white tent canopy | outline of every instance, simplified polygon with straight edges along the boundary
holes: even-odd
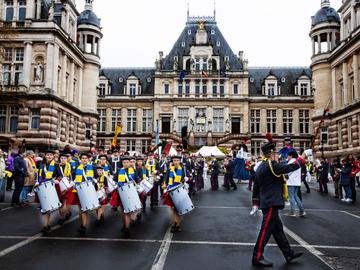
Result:
[[[219,148],[215,146],[203,146],[199,151],[194,154],[196,156],[202,155],[200,156],[204,157],[225,157],[225,154],[222,152],[221,152]]]

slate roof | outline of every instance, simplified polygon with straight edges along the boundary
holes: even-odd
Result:
[[[297,83],[298,78],[304,75],[308,76],[311,80],[312,74],[311,69],[306,67],[284,67],[286,68],[276,67],[272,68],[272,67],[259,68],[253,67],[255,68],[249,68],[249,94],[254,96],[258,95],[262,95],[262,87],[265,83],[265,79],[270,75],[272,75],[276,77],[278,81],[278,84],[281,88],[281,96],[295,95],[295,86]],[[282,82],[282,78],[285,78],[285,82]]]
[[[95,26],[99,28],[101,27],[100,20],[94,12],[90,10],[83,10],[85,11],[81,12],[77,19],[77,25],[85,24],[90,25],[91,25]]]
[[[154,80],[155,68],[103,68],[100,72],[100,76],[104,76],[109,79],[111,88],[111,95],[124,95],[124,86],[126,86],[128,77],[133,75],[137,77],[141,86],[142,91],[142,95],[154,95]],[[122,82],[120,82],[119,78],[122,78]],[[147,80],[151,78],[150,82]]]
[[[336,10],[330,7],[323,7],[314,15],[316,16],[312,16],[312,26],[315,26],[322,23],[329,22],[335,22],[340,23],[340,17]]]
[[[213,46],[215,55],[220,56],[221,60],[221,69],[225,69],[224,58],[225,56],[229,56],[230,67],[230,71],[240,71],[243,67],[242,63],[237,56],[233,52],[231,48],[222,34],[215,21],[211,22],[205,22],[205,28],[208,34],[208,45]],[[174,56],[178,56],[179,60],[179,69],[181,70],[186,68],[182,66],[182,57],[190,54],[190,47],[195,44],[195,40],[196,32],[198,28],[198,23],[194,22],[187,22],[185,27],[170,52],[163,61],[162,66],[162,70],[172,70],[173,66]],[[218,48],[217,44],[218,40],[220,42],[220,46]],[[185,46],[183,48],[182,43],[185,42]],[[214,34],[210,34],[213,29]],[[188,34],[189,29],[192,33]]]

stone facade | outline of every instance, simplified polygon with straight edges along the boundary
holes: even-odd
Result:
[[[314,147],[317,156],[323,155],[330,158],[339,157],[343,157],[348,154],[360,155],[360,136],[359,138],[360,108],[359,56],[360,46],[360,7],[359,2],[354,0],[344,1],[342,6],[338,12],[331,9],[329,1],[323,0],[321,8],[313,18],[313,22],[310,36],[313,42],[313,47],[312,68],[315,92],[315,113],[313,117],[315,134]],[[324,13],[327,9],[336,13],[336,16],[320,18],[319,14]],[[323,117],[325,108],[329,108],[329,112]]]
[[[102,36],[99,21],[92,11],[92,0],[86,0],[85,11],[81,13],[77,11],[73,0],[62,1],[58,0],[54,1],[47,0],[7,1],[0,0],[0,28],[5,29],[11,29],[15,31],[10,39],[0,35],[0,47],[4,52],[0,67],[1,76],[0,125],[0,144],[2,148],[15,148],[25,144],[28,149],[40,150],[50,146],[57,146],[61,148],[68,144],[73,147],[84,150],[89,148],[91,143],[96,141],[97,109],[97,97],[98,75],[100,67],[99,48]],[[84,13],[88,19],[83,19]]]
[[[249,68],[243,52],[234,54],[217,25],[215,17],[188,17],[185,28],[167,56],[160,52],[154,68],[105,68],[101,70],[98,105],[99,115],[97,144],[109,147],[115,131],[116,123],[122,123],[123,129],[119,139],[122,150],[127,150],[143,152],[154,142],[155,134],[154,130],[158,127],[161,139],[171,141],[175,144],[181,144],[181,130],[184,125],[188,127],[190,145],[217,145],[229,148],[247,138],[249,147],[254,155],[260,155],[260,146],[267,132],[271,131],[281,147],[286,136],[290,136],[295,147],[306,148],[310,147],[312,125],[309,117],[313,114],[314,103],[312,89],[312,75],[310,69],[305,67],[279,67]]]

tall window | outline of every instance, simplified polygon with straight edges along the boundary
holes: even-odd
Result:
[[[99,109],[98,112],[99,117],[98,120],[97,131],[100,132],[105,132],[106,128],[106,109]]]
[[[126,143],[127,141],[126,150],[129,151],[136,151],[136,140],[127,140]]]
[[[136,84],[131,83],[129,86],[129,95],[132,97],[136,96]]]
[[[18,120],[18,111],[19,111],[17,106],[11,106],[10,109],[10,133],[15,133],[17,132]]]
[[[178,97],[182,97],[183,93],[183,82],[181,81],[179,81],[178,88]]]
[[[185,96],[188,97],[190,96],[190,81],[186,81],[185,86]]]
[[[31,112],[31,119],[30,117],[31,123],[31,129],[34,130],[39,130],[40,128],[40,109],[32,109]]]
[[[300,130],[300,134],[309,134],[310,130],[309,123],[310,123],[309,110],[300,110],[299,113],[299,120]]]
[[[300,95],[303,96],[307,96],[308,94],[308,84],[306,84],[302,83],[301,85],[300,83]]]
[[[128,109],[127,112],[127,132],[136,132],[136,109]]]
[[[251,116],[250,121],[251,129],[251,133],[260,133],[260,110],[251,110]]]
[[[322,128],[321,131],[321,138],[320,136],[321,140],[321,144],[327,144],[328,142],[328,128],[326,127],[324,128]]]
[[[142,140],[142,152],[143,154],[148,152],[148,151],[152,144],[152,140]]]
[[[214,109],[213,112],[213,131],[216,132],[224,132],[224,109]]]
[[[6,131],[7,113],[7,107],[5,106],[0,106],[0,131],[1,133],[5,133]]]
[[[220,81],[220,97],[224,97],[225,93],[225,90],[224,81]]]
[[[115,132],[116,130],[117,125],[121,123],[121,109],[113,109],[112,112],[112,132]]]
[[[208,60],[205,58],[195,58],[195,68],[197,72],[203,71],[207,71],[208,69]]]
[[[22,48],[4,48],[4,57],[2,66],[3,72],[3,83],[5,86],[9,86],[13,83],[16,85],[21,85],[23,82],[23,69],[24,53],[24,49]],[[13,82],[12,80],[13,77]]]
[[[147,133],[151,133],[153,129],[152,127],[153,125],[153,110],[151,109],[144,109],[143,112],[143,132]]]
[[[184,126],[188,126],[188,120],[189,116],[188,115],[189,109],[185,108],[179,108],[178,111],[178,131],[181,132],[181,130]]]
[[[18,20],[21,21],[25,21],[26,15],[26,0],[20,0],[18,1],[19,7]]]
[[[235,95],[239,94],[239,84],[234,84],[233,87],[233,94]]]
[[[283,133],[287,134],[291,134],[293,129],[293,114],[292,110],[283,110]]]
[[[218,91],[218,87],[217,82],[218,81],[214,80],[212,82],[212,93],[213,97],[217,97]]]
[[[197,80],[195,86],[195,97],[200,97],[200,82],[201,81]]]
[[[340,120],[337,124],[337,129],[338,137],[337,139],[338,143],[338,147],[341,147],[343,143],[342,136],[342,123]]]
[[[267,93],[268,96],[275,96],[275,84],[268,84]]]
[[[276,110],[267,110],[267,132],[274,133],[276,133],[276,119],[277,115]]]
[[[202,84],[202,93],[203,97],[207,97],[207,81],[203,81]]]
[[[14,12],[14,5],[13,0],[6,0],[5,2],[5,6],[6,12],[5,10],[6,16],[5,20],[8,22],[13,20]]]
[[[106,85],[103,83],[102,82],[99,86],[99,96],[105,96],[106,94]]]
[[[169,95],[169,85],[170,84],[166,83],[164,85],[164,95]]]
[[[252,156],[260,156],[261,154],[261,142],[259,141],[251,141],[251,152]]]

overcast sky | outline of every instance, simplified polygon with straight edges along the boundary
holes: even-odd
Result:
[[[311,18],[320,8],[321,0],[216,0],[216,17],[218,26],[236,55],[238,51],[243,50],[250,66],[306,66],[310,65],[311,49],[311,42],[309,36]],[[190,15],[213,15],[214,0],[94,0],[94,11],[101,20],[104,36],[101,47],[101,62],[103,67],[153,67],[159,51],[163,51],[167,55],[185,26],[186,21],[187,1],[190,6]],[[331,4],[337,11],[340,7],[342,0],[331,0]],[[78,10],[83,11],[85,0],[76,0]]]

